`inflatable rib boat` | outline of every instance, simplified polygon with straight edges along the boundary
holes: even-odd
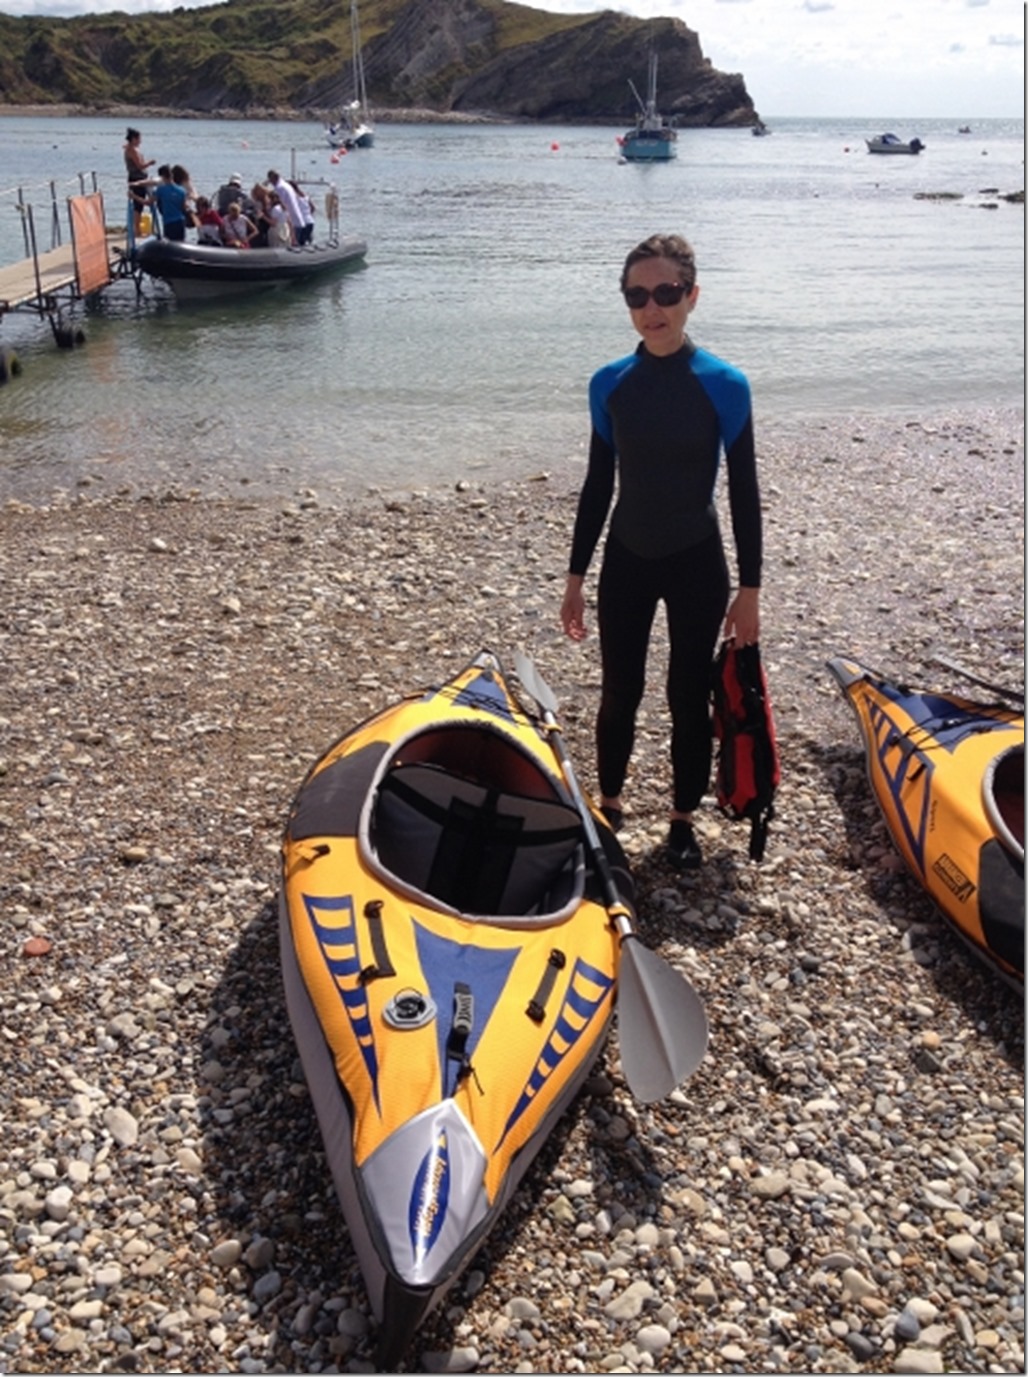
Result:
[[[284,839],[280,936],[287,1006],[336,1186],[381,1335],[376,1361],[388,1369],[403,1354],[417,1325],[468,1263],[603,1048],[617,996],[624,1076],[642,1081],[644,1098],[657,1098],[699,1063],[707,1033],[693,987],[631,934],[632,882],[624,854],[601,814],[581,795],[560,744],[521,707],[495,658],[485,652],[448,683],[392,705],[337,742],[312,768],[293,804]],[[683,1057],[670,1054],[666,1083],[651,1083],[649,1067],[664,1060],[663,1042],[689,1044]],[[638,1043],[634,1062],[625,1059],[627,997],[629,1035]]]
[[[1024,714],[1004,706],[978,703],[949,693],[917,691],[890,681],[849,658],[834,658],[827,663],[858,720],[864,742],[871,785],[896,847],[944,916],[975,951],[1019,989],[1024,985]]]

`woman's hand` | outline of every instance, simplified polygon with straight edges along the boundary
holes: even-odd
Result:
[[[759,602],[759,588],[741,587],[729,606],[724,623],[724,634],[726,638],[733,637],[737,646],[743,646],[758,643],[760,633]]]
[[[582,641],[587,633],[584,617],[583,576],[568,574],[565,591],[560,610],[561,623],[567,636],[574,641]]]

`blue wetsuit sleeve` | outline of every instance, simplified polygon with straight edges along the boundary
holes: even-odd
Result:
[[[729,502],[733,534],[737,556],[740,587],[759,587],[761,582],[762,558],[762,518],[756,464],[752,419],[748,415],[732,445],[726,447],[726,463],[729,486]]]
[[[613,446],[594,428],[591,436],[587,474],[580,494],[572,542],[568,573],[579,575],[586,573],[603,528],[613,495],[616,464],[616,455]]]

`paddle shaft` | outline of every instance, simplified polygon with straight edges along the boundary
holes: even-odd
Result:
[[[562,733],[552,710],[540,703],[545,727],[569,789],[581,818],[587,842],[601,879],[607,911],[622,938],[631,932],[630,912],[618,892],[604,847],[600,839],[592,813],[578,783],[573,767],[563,742]]]
[[[519,653],[516,667],[522,684],[538,704],[549,739],[581,821],[588,848],[601,879],[607,916],[620,941],[617,1007],[622,1070],[629,1089],[641,1101],[649,1104],[667,1095],[697,1069],[705,1054],[709,1031],[703,1002],[686,978],[645,945],[632,927],[631,911],[620,896],[591,809],[580,788],[563,742],[555,711],[557,701],[529,658]]]
[[[1024,705],[1024,693],[993,682],[981,676],[950,657],[937,651],[932,651],[932,659],[939,665],[946,668],[980,687],[996,693],[1018,704]]]

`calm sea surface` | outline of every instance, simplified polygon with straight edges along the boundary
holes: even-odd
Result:
[[[760,423],[883,410],[917,417],[940,407],[1024,404],[1024,209],[985,193],[1023,188],[1023,121],[978,121],[962,136],[955,121],[902,122],[895,132],[928,144],[919,158],[870,156],[862,140],[896,123],[770,119],[770,138],[739,131],[682,131],[675,163],[651,167],[618,163],[614,128],[383,125],[374,148],[346,155],[334,165],[316,124],[140,120],[145,156],[187,165],[198,190],[210,193],[235,170],[250,184],[273,168],[340,189],[344,226],[369,242],[366,267],[333,280],[225,305],[181,308],[161,284],[120,282],[74,318],[88,336],[85,346],[63,353],[35,316],[0,319],[0,344],[16,350],[23,374],[0,390],[0,496],[37,496],[89,480],[105,491],[123,484],[180,484],[222,494],[449,484],[457,478],[528,474],[584,456],[588,427],[584,388],[595,367],[634,348],[635,338],[617,292],[620,262],[633,243],[657,230],[681,230],[696,245],[702,294],[690,328],[695,339],[748,372]],[[111,223],[124,223],[122,120],[0,118],[0,265],[23,257],[17,191],[33,204],[42,247],[49,245],[49,182],[61,198],[78,190],[78,173],[97,174]],[[963,200],[915,200],[917,193],[962,193]]]

